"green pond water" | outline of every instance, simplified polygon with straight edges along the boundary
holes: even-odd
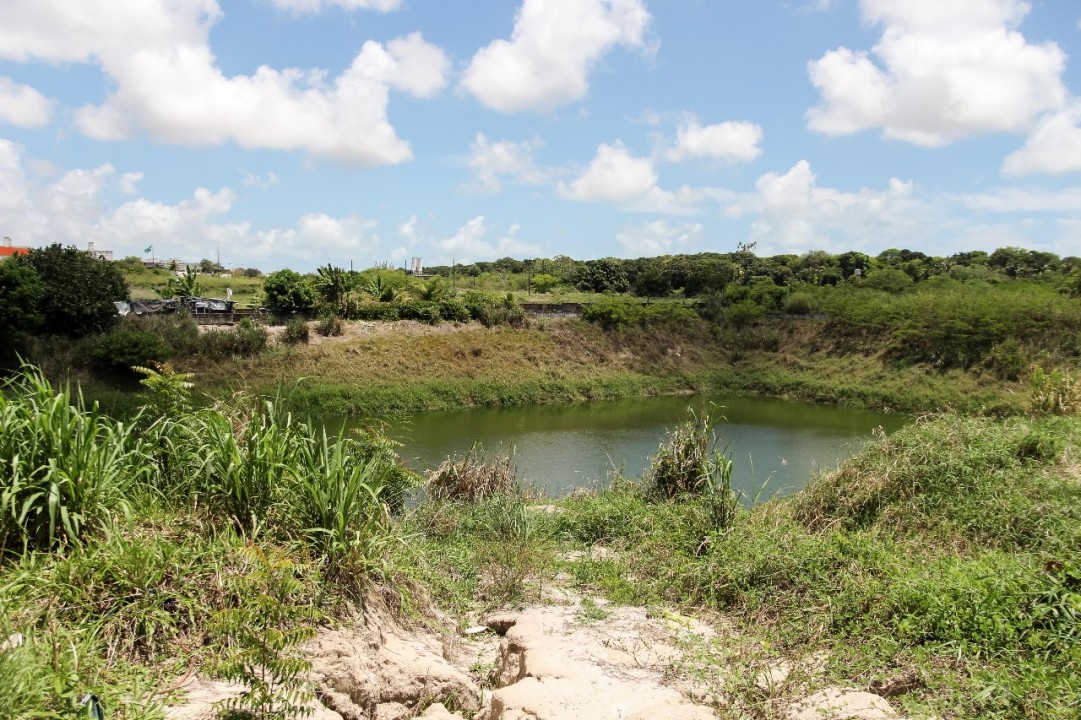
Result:
[[[573,405],[469,410],[421,414],[391,425],[390,435],[404,444],[400,452],[414,470],[432,469],[450,455],[463,455],[475,441],[481,443],[487,456],[511,447],[521,481],[558,498],[578,488],[605,487],[613,469],[621,469],[627,476],[639,476],[669,429],[687,417],[688,406],[700,411],[712,405],[712,413],[719,421],[715,433],[734,461],[733,484],[748,500],[789,493],[803,486],[817,470],[832,468],[856,452],[877,427],[889,432],[902,426],[908,418],[866,411],[733,396],[653,398]]]

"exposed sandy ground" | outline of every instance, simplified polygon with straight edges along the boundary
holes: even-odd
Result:
[[[305,647],[316,695],[311,716],[317,720],[449,720],[691,720],[743,716],[740,705],[725,691],[728,671],[723,649],[734,631],[718,618],[709,623],[668,610],[612,606],[557,586],[550,591],[546,603],[485,615],[475,626],[438,635],[428,630],[405,628],[375,601],[368,604],[365,619],[345,629],[324,630]],[[808,682],[824,658],[814,655],[798,671],[783,660],[764,666],[751,685],[753,700],[765,716],[793,720],[895,720],[899,717],[884,697],[856,689],[829,687],[811,693]],[[212,720],[214,702],[243,692],[242,687],[195,677],[184,682],[177,704],[167,709],[167,720]]]

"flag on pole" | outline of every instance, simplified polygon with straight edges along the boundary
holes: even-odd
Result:
[[[147,254],[151,253],[153,248],[152,246],[153,245],[149,246],[144,249],[144,253],[148,253]]]

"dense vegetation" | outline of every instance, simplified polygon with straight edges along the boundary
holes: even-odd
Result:
[[[399,540],[388,515],[417,478],[400,465],[392,444],[377,434],[331,436],[286,414],[275,401],[239,397],[198,411],[191,408],[188,377],[166,369],[142,369],[145,407],[131,421],[118,423],[64,388],[54,389],[36,369],[25,368],[5,385],[0,396],[0,461],[5,469],[0,482],[0,635],[22,639],[0,652],[0,691],[8,718],[70,717],[86,693],[97,693],[110,708],[111,717],[144,717],[159,701],[143,684],[159,690],[164,673],[182,673],[184,663],[198,662],[249,683],[248,710],[274,710],[303,674],[292,650],[317,620],[345,611],[373,579],[393,580],[390,546]],[[271,667],[275,678],[269,687],[245,670],[255,665]]]

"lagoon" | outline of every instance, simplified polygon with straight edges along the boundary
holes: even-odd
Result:
[[[389,435],[404,444],[400,451],[409,465],[420,472],[435,467],[450,455],[463,455],[475,441],[482,445],[486,456],[511,448],[521,481],[557,498],[580,488],[605,487],[615,470],[633,478],[640,475],[670,428],[687,417],[688,407],[700,412],[708,409],[718,422],[714,428],[719,444],[734,461],[733,486],[749,501],[787,494],[805,485],[816,471],[831,468],[855,453],[876,431],[891,432],[908,422],[906,416],[860,410],[736,396],[670,396],[562,406],[535,406],[515,408],[484,408],[422,414],[390,423]]]

